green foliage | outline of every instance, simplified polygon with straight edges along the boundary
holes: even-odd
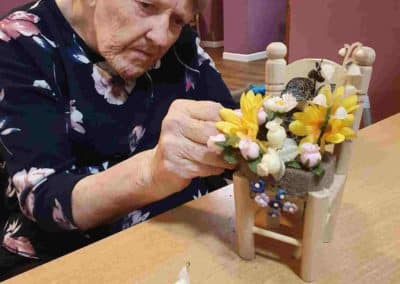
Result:
[[[223,148],[229,147],[233,147],[237,145],[239,143],[240,139],[236,135],[234,136],[226,136],[226,141],[224,142],[216,142],[215,144]]]
[[[261,162],[262,158],[262,156],[260,156],[260,157],[254,160],[248,162],[248,165],[250,169],[253,173],[257,174],[257,165]]]
[[[325,172],[325,171],[321,166],[320,164],[312,169],[312,173],[316,176],[320,178],[324,176]]]
[[[294,160],[295,161],[291,161],[286,163],[286,167],[291,168],[298,169],[302,169],[302,166],[301,165],[298,161]]]
[[[231,136],[227,138],[226,143],[225,141],[226,146],[231,146],[231,147],[235,146],[239,143],[240,139],[240,138],[235,135],[236,136]]]
[[[227,163],[235,165],[236,164],[240,161],[239,160],[237,156],[237,153],[230,147],[226,147],[223,152],[223,155],[224,159]]]

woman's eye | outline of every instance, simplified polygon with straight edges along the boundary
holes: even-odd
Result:
[[[140,5],[143,9],[148,9],[152,8],[152,4],[147,2],[139,1],[138,1]]]
[[[173,22],[176,26],[183,27],[187,24],[186,23],[183,19],[177,17],[177,18],[174,19]]]
[[[185,25],[185,22],[181,20],[175,20],[175,25],[182,27]]]

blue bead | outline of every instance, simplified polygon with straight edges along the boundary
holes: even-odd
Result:
[[[282,207],[282,203],[278,200],[272,200],[269,202],[269,206],[274,209],[280,209]]]
[[[252,84],[251,86],[250,84],[250,88],[255,94],[260,93],[264,95],[266,91],[265,86],[264,84],[255,85]]]
[[[276,199],[279,200],[284,200],[286,198],[287,192],[287,191],[283,189],[279,189],[276,195]]]
[[[250,187],[252,192],[257,193],[263,193],[265,190],[266,185],[264,181],[262,180],[257,180],[259,181],[251,182],[251,183]]]

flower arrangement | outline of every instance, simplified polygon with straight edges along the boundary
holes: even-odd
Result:
[[[251,89],[242,95],[240,101],[240,109],[235,110],[223,108],[220,112],[221,121],[217,122],[216,126],[221,134],[209,138],[208,147],[217,153],[221,154],[228,163],[235,164],[240,163],[247,164],[248,169],[261,179],[257,182],[271,178],[277,182],[285,175],[285,171],[288,167],[311,172],[318,177],[322,177],[324,173],[321,163],[328,144],[339,144],[356,136],[352,128],[354,113],[358,107],[358,98],[354,87],[334,86],[330,84],[323,84],[317,90],[313,90],[313,95],[305,100],[300,101],[287,87],[280,97],[269,96],[263,88]],[[256,194],[255,199],[260,206],[271,201],[262,194],[265,190],[258,190],[251,185],[251,190]]]

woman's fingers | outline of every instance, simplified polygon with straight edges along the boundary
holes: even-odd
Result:
[[[219,115],[221,105],[213,102],[182,100],[176,100],[171,106],[168,113],[163,121],[160,137],[154,162],[154,170],[161,180],[184,181],[198,177],[203,177],[222,174],[225,169],[232,169],[236,167],[224,161],[223,157],[211,151],[207,146],[208,137],[219,134],[214,124],[220,120]]]
[[[220,168],[229,169],[234,169],[235,165],[230,164],[225,161],[222,156],[215,153],[210,150],[207,146],[195,143],[189,140],[187,140],[182,143],[180,147],[182,156],[186,159],[205,165],[212,166]]]
[[[206,145],[208,140],[210,136],[214,136],[218,134],[219,133],[216,128],[215,123],[216,122],[197,120],[198,119],[189,118],[187,122],[183,128],[182,126],[182,135],[188,139],[196,143]]]
[[[172,111],[184,112],[188,116],[194,119],[208,121],[212,121],[216,122],[220,120],[219,113],[222,107],[222,105],[218,103],[209,101],[204,101],[182,100],[177,100],[170,106]]]

